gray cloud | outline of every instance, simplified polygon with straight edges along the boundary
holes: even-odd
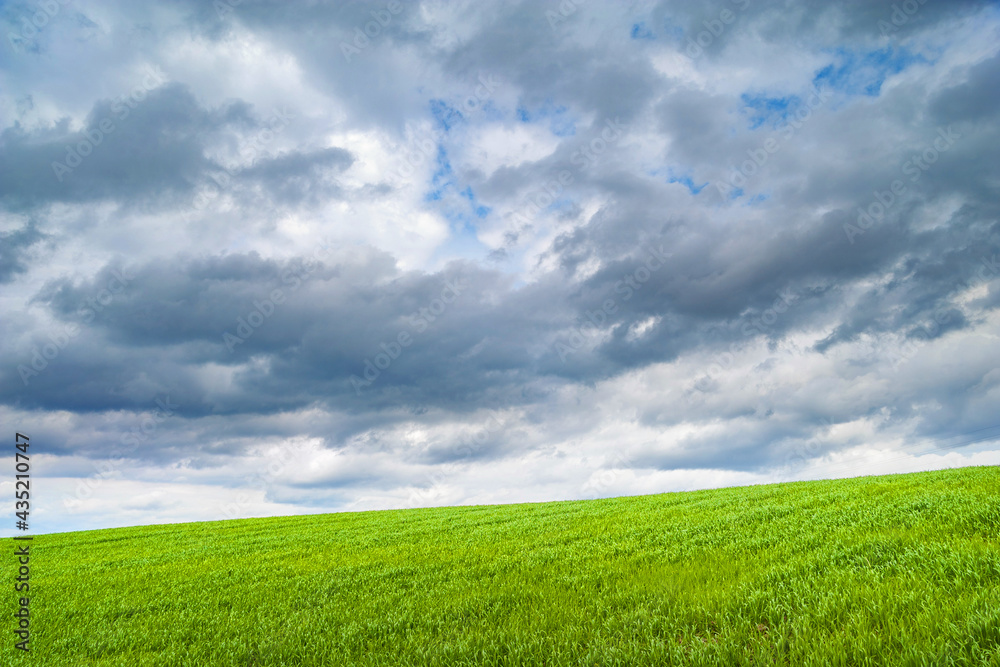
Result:
[[[237,502],[248,513],[399,506],[413,501],[484,502],[638,492],[777,479],[795,459],[799,476],[821,475],[834,454],[849,466],[993,426],[999,377],[995,368],[999,265],[996,3],[928,1],[900,16],[898,2],[787,3],[588,3],[552,22],[558,3],[420,3],[390,14],[380,2],[284,4],[245,0],[224,13],[205,3],[100,3],[101,12],[59,14],[2,68],[0,140],[0,407],[48,442],[67,479],[85,479],[109,440],[139,443],[75,510],[98,517],[97,498],[138,480],[224,494],[264,478],[259,500]],[[121,520],[174,518],[174,505],[150,496],[123,511]],[[27,6],[7,5],[2,20],[15,27]],[[277,451],[297,464],[260,473]],[[156,422],[158,399],[177,405],[168,418]],[[595,475],[620,468],[616,483],[594,485]],[[203,507],[185,501],[183,516],[202,518]],[[50,513],[65,528],[68,506]],[[687,52],[706,30],[702,53]],[[970,449],[994,457],[989,441]]]
[[[32,220],[22,227],[12,231],[0,233],[0,283],[8,283],[13,281],[17,275],[27,271],[27,260],[25,256],[30,248],[45,239],[46,235],[38,230],[36,225]]]

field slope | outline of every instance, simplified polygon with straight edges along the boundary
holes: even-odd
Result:
[[[1000,468],[978,467],[935,472],[584,501],[335,514],[129,528],[38,536],[32,549],[32,656],[15,655],[8,620],[2,652],[4,664],[70,665],[1000,665]],[[2,600],[5,619],[14,611],[12,590]],[[5,581],[13,581],[12,557],[3,558]]]

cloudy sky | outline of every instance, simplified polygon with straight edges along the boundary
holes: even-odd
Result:
[[[421,506],[571,499],[1000,463],[1000,4],[965,0],[624,2],[341,2],[36,0],[0,4],[0,412],[8,437],[19,431],[31,436],[34,532],[182,521]]]

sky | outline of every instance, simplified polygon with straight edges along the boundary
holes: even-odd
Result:
[[[1000,3],[965,0],[622,2],[336,2],[44,0],[0,5],[0,422],[31,439],[32,531],[43,533],[132,525],[343,511],[592,498],[1000,463]],[[0,495],[13,492],[13,447]]]

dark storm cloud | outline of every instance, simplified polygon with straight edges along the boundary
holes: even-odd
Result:
[[[4,175],[0,185],[0,199],[13,209],[22,209],[54,202],[78,202],[107,198],[125,201],[190,191],[196,177],[209,164],[203,156],[203,146],[207,135],[227,120],[224,114],[216,117],[200,108],[188,90],[182,84],[168,84],[158,88],[151,79],[147,96],[140,101],[131,98],[99,101],[89,115],[83,132],[70,132],[68,121],[62,121],[54,127],[29,133],[16,126],[7,128],[0,139],[0,170]]]
[[[24,273],[27,269],[27,252],[29,248],[45,239],[46,235],[38,230],[35,221],[30,221],[22,227],[13,231],[0,233],[0,283],[11,283],[17,275]]]
[[[156,73],[151,73],[137,89],[143,93],[96,102],[81,132],[69,132],[66,119],[51,128],[27,132],[15,124],[0,135],[0,199],[12,210],[30,209],[56,202],[83,202],[108,199],[133,204],[143,200],[158,201],[169,208],[190,205],[193,191],[198,185],[222,186],[252,195],[253,186],[263,186],[271,203],[298,204],[340,194],[340,187],[321,178],[327,171],[340,172],[352,165],[354,157],[343,148],[329,148],[272,155],[253,140],[263,132],[281,131],[290,121],[279,108],[269,117],[261,117],[244,102],[233,102],[216,109],[202,108],[184,84],[166,83],[159,87]],[[221,141],[236,141],[244,155],[252,156],[251,166],[232,166],[225,160],[217,162],[206,157],[206,148]]]
[[[125,270],[129,285],[105,305],[91,302],[118,269],[107,268],[93,279],[77,285],[65,279],[49,284],[35,299],[65,322],[85,326],[85,333],[25,389],[14,374],[6,376],[7,389],[26,406],[100,409],[135,408],[161,390],[171,390],[188,413],[257,411],[302,406],[317,401],[334,400],[347,405],[377,409],[400,403],[467,405],[496,385],[508,385],[522,379],[531,358],[519,344],[539,333],[532,306],[517,299],[498,308],[479,303],[485,294],[502,290],[499,275],[459,264],[437,275],[398,272],[383,254],[373,253],[353,263],[310,264],[300,259],[279,264],[251,254],[190,260],[179,258]],[[251,369],[236,374],[233,389],[209,404],[193,375],[198,365],[208,363],[232,366],[260,355],[269,357],[269,370]],[[410,334],[414,343],[363,393],[349,382],[351,375],[364,376],[366,362],[382,352],[380,344],[395,344],[401,331]],[[247,320],[252,312],[263,312],[269,318],[242,341],[228,346],[224,334],[240,335],[240,320]],[[455,360],[488,339],[493,343],[464,363]],[[452,300],[444,313],[434,315],[443,295]],[[93,393],[92,386],[106,384],[108,392]],[[489,372],[500,372],[498,380],[483,381]],[[144,390],[128,392],[125,387],[142,385]],[[271,301],[278,289],[282,303]],[[147,385],[140,378],[159,378]]]
[[[518,392],[539,380],[593,382],[654,362],[669,361],[712,340],[721,345],[746,338],[745,327],[790,290],[795,307],[785,304],[779,323],[761,331],[778,337],[817,316],[816,300],[831,296],[826,288],[803,287],[809,279],[830,279],[821,273],[765,273],[770,263],[755,258],[749,268],[712,261],[711,255],[675,247],[676,266],[663,254],[668,246],[652,242],[570,289],[555,280],[512,291],[497,274],[469,265],[455,265],[437,275],[399,272],[383,254],[371,254],[361,259],[308,265],[306,258],[279,263],[252,254],[163,261],[135,268],[128,289],[93,317],[92,331],[27,390],[8,376],[7,390],[20,395],[22,404],[49,408],[132,409],[159,391],[171,391],[188,414],[265,412],[302,407],[318,401],[362,411],[402,406],[467,410],[481,404],[530,401],[546,394],[545,383],[517,398]],[[960,272],[914,262],[907,272],[855,305],[843,324],[817,347],[821,350],[862,333],[897,331],[913,335],[913,326],[930,327],[931,338],[967,324],[947,299],[962,285]],[[77,285],[65,280],[51,283],[35,298],[63,320],[84,325],[85,305],[114,274],[110,267],[91,280]],[[265,355],[267,365],[237,372],[230,390],[209,400],[193,372],[202,363],[232,366]],[[587,327],[610,331],[610,339],[590,349],[577,349],[563,359],[555,342],[571,343],[573,333]],[[255,311],[268,316],[245,340],[228,346],[223,334],[241,335],[236,326]],[[400,332],[413,339],[387,369],[376,371],[372,361],[388,347],[395,349]],[[640,341],[628,340],[629,327],[651,316],[662,319]],[[428,312],[451,282],[459,292],[437,317]],[[124,391],[144,377],[161,378],[137,394]],[[959,258],[949,258],[971,278],[977,267]],[[281,292],[281,304],[271,302],[275,289]],[[545,304],[566,303],[557,312]],[[107,386],[97,398],[94,386]]]
[[[975,65],[969,69],[967,79],[963,83],[941,92],[930,104],[931,111],[941,122],[984,121],[1000,113],[1000,56],[996,56]]]

